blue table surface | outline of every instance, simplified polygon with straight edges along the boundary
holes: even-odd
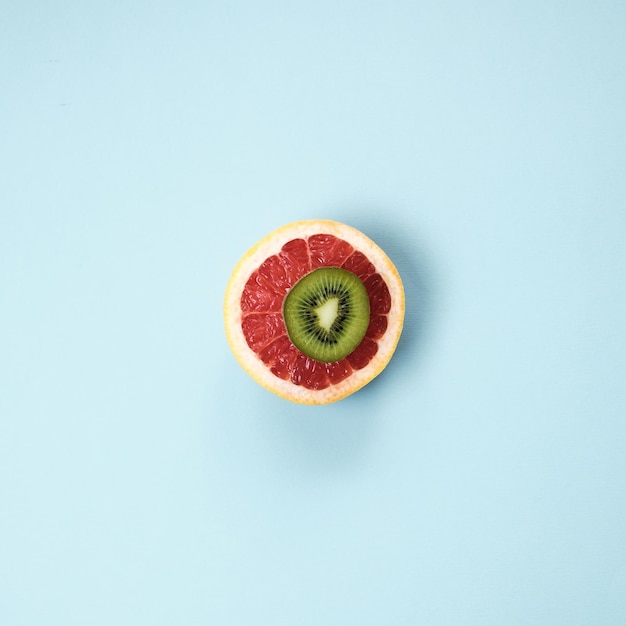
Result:
[[[82,3],[54,0],[6,5],[0,27],[0,624],[8,626],[349,626],[624,626],[626,617],[626,4],[612,1],[445,2],[246,2],[239,0]],[[223,291],[235,262],[255,241],[286,222],[313,217],[336,219],[363,230],[386,250],[403,276],[407,298],[406,324],[396,355],[381,376],[350,398],[324,408],[290,404],[260,387],[238,366],[224,338],[222,315]]]

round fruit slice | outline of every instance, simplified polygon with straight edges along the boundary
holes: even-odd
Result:
[[[309,357],[327,363],[339,361],[354,351],[366,335],[370,320],[369,296],[363,283],[355,274],[338,267],[321,267],[307,274],[296,283],[286,296],[283,307],[283,316],[288,337],[297,348]]]
[[[269,234],[247,252],[236,266],[227,285],[224,304],[225,331],[229,345],[242,367],[260,384],[281,397],[301,404],[327,404],[344,398],[367,384],[385,368],[394,352],[402,330],[405,308],[404,291],[398,271],[384,252],[362,232],[342,223],[326,220],[305,220],[288,224]]]

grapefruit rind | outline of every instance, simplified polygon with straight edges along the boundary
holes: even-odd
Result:
[[[227,284],[224,301],[224,318],[226,338],[231,349],[240,365],[255,381],[268,390],[283,398],[300,404],[319,405],[332,403],[347,397],[367,384],[383,371],[394,353],[402,331],[405,309],[405,297],[402,281],[395,266],[382,249],[361,231],[340,222],[318,219],[300,221],[286,224],[267,235],[245,253],[235,267]],[[391,299],[387,330],[378,341],[378,351],[364,368],[355,371],[345,380],[321,390],[311,390],[275,376],[248,345],[242,330],[241,294],[250,275],[270,256],[278,253],[284,244],[292,239],[305,238],[319,233],[330,234],[346,241],[367,256],[387,285]]]

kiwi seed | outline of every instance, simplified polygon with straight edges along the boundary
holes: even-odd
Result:
[[[328,362],[338,361],[352,352],[361,342],[369,326],[370,316],[369,298],[365,287],[360,279],[352,273],[339,267],[321,267],[307,274],[296,283],[286,296],[283,307],[283,315],[289,338],[300,351],[317,361]]]

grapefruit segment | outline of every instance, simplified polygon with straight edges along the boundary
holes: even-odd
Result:
[[[258,354],[273,340],[286,333],[283,317],[281,313],[252,313],[242,318],[242,328],[246,341],[251,349]]]
[[[368,337],[365,337],[358,347],[349,355],[346,357],[353,369],[358,370],[366,367],[378,351],[378,346],[377,342]]]
[[[329,387],[330,383],[324,363],[315,360],[299,352],[293,364],[291,376],[291,381],[296,385],[301,385],[312,390],[321,390]]]
[[[388,323],[386,315],[376,315],[371,317],[370,323],[365,336],[373,340],[379,339],[384,335],[387,328]]]
[[[308,244],[311,261],[312,269],[324,266],[332,266],[341,267],[342,264],[353,251],[353,247],[347,242],[329,234],[316,234],[308,238]]]
[[[356,275],[363,281],[375,272],[375,267],[361,251],[355,251],[346,259],[342,266],[346,270],[350,271]]]
[[[307,220],[289,224],[269,234],[245,254],[234,269],[227,286],[224,303],[224,316],[226,336],[231,349],[242,366],[257,382],[283,398],[303,404],[325,404],[345,398],[368,383],[384,369],[394,352],[402,330],[405,306],[402,282],[396,268],[384,252],[363,233],[347,225],[327,220]],[[335,362],[324,363],[302,352],[291,341],[285,325],[284,300],[299,280],[321,267],[342,268],[358,278],[368,294],[361,310],[367,316],[369,299],[369,324],[364,337],[351,353]]]
[[[352,372],[352,368],[346,358],[336,362],[326,364],[326,371],[331,384],[336,385],[349,377]]]
[[[290,378],[295,360],[300,352],[293,346],[286,334],[279,337],[260,352],[259,356],[263,363],[268,367],[272,374],[282,379],[286,379]]]
[[[391,297],[387,286],[381,276],[377,272],[363,281],[370,298],[370,310],[372,315],[386,314],[390,311],[391,305]]]
[[[274,288],[271,283],[264,279],[257,270],[250,277],[246,283],[241,298],[241,309],[243,313],[258,312],[278,312],[281,310],[284,294]]]
[[[272,255],[265,260],[259,267],[258,272],[260,277],[266,281],[266,283],[270,285],[272,289],[284,298],[288,290],[293,286],[294,282],[293,277],[288,274],[282,261],[278,255]]]
[[[307,242],[303,239],[294,239],[284,244],[281,249],[280,256],[289,275],[293,285],[296,282],[311,270],[311,262]]]

